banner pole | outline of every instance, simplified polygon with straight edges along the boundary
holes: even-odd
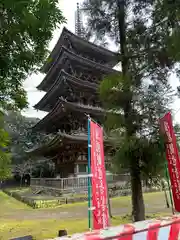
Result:
[[[168,183],[169,196],[170,198],[172,210],[172,214],[174,215],[173,201],[172,196],[170,182],[168,171],[167,167],[167,163],[165,163],[165,169],[166,179]]]
[[[162,189],[164,192],[166,203],[167,208],[171,208],[170,207],[169,201],[166,189],[166,185],[164,183],[162,179],[161,181],[161,185]],[[166,175],[165,178],[166,180]]]
[[[113,216],[112,217],[111,205],[109,193],[109,190],[107,181],[106,179],[107,189],[107,193],[108,203],[108,207],[109,217],[112,218]]]
[[[90,120],[88,117],[88,227],[90,231],[92,229],[91,222],[91,189],[92,191],[91,186],[91,175],[90,177],[91,171],[91,146],[90,131]]]
[[[110,218],[114,217],[112,216],[111,205],[109,191],[108,183],[107,179],[107,175],[106,177],[106,181],[107,189],[107,199],[108,203],[107,201],[108,206],[108,210],[109,218]],[[103,134],[104,132],[104,128],[100,126],[103,130]],[[105,168],[105,173],[106,171],[106,166]]]

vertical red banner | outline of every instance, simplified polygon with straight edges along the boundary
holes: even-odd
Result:
[[[99,125],[92,121],[90,123],[91,146],[91,162],[92,184],[92,205],[94,209],[93,210],[93,228],[96,229],[101,229],[105,228],[109,226],[108,206],[107,191],[106,177],[105,162],[104,157],[103,136],[103,130]]]
[[[168,167],[171,184],[173,197],[174,201],[174,204],[176,211],[180,212],[180,164],[178,151],[176,141],[176,137],[174,133],[171,114],[169,111],[164,117],[160,119],[160,126],[161,130],[164,135],[165,139],[166,155],[166,156],[168,163]]]

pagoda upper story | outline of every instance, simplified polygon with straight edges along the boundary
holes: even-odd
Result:
[[[81,56],[93,61],[104,65],[111,68],[115,66],[117,64],[118,60],[118,54],[96,45],[90,42],[89,42],[82,38],[74,34],[68,30],[64,27],[60,37],[57,43],[51,53],[46,62],[42,68],[42,72],[47,73],[59,57],[59,51],[61,48],[63,46],[75,54],[79,56]]]
[[[79,54],[75,53],[67,48],[66,46],[62,45],[58,51],[58,55],[54,62],[52,62],[51,66],[48,71],[45,77],[38,87],[37,87],[39,90],[48,91],[53,84],[60,73],[61,69],[68,73],[72,75],[85,81],[88,81],[93,82],[98,84],[101,80],[103,75],[104,76],[117,71],[114,71],[111,67],[104,65],[101,63],[95,61],[96,59],[92,60],[88,58],[88,54],[87,56],[83,56]]]
[[[60,96],[72,102],[76,102],[78,101],[84,104],[86,104],[87,101],[93,105],[93,99],[96,98],[97,100],[98,90],[98,84],[89,81],[89,82],[85,81],[82,79],[75,77],[75,76],[68,73],[64,70],[60,70],[59,75],[51,86],[48,91],[44,96],[34,107],[35,108],[39,110],[46,111],[48,112],[52,110],[55,105],[58,101]]]
[[[70,125],[75,127],[77,131],[79,128],[79,124],[83,130],[84,119],[83,114],[85,113],[102,120],[102,119],[105,114],[98,96],[98,92],[99,84],[103,77],[109,74],[117,73],[118,72],[111,67],[118,63],[118,54],[110,51],[87,41],[77,36],[64,28],[60,37],[56,45],[52,51],[47,61],[43,67],[42,70],[47,73],[43,80],[37,88],[46,91],[46,93],[42,99],[34,106],[37,110],[47,111],[49,113],[34,126],[33,130],[42,131],[49,133],[56,132],[59,130],[64,130],[69,132]]]

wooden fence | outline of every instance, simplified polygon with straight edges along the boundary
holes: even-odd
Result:
[[[44,187],[53,188],[64,190],[78,190],[82,189],[86,190],[88,185],[88,177],[86,176],[78,176],[80,177],[61,178],[31,178],[31,187],[40,186]],[[130,178],[129,175],[120,175],[110,174],[112,175],[107,175],[107,181],[108,185],[125,185],[129,182]]]

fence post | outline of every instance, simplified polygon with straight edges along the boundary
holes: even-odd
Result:
[[[63,190],[63,178],[60,178],[61,184],[61,190]]]
[[[107,184],[107,191],[108,205],[109,217],[112,218],[113,216],[112,215],[111,206],[109,193],[108,181]]]

